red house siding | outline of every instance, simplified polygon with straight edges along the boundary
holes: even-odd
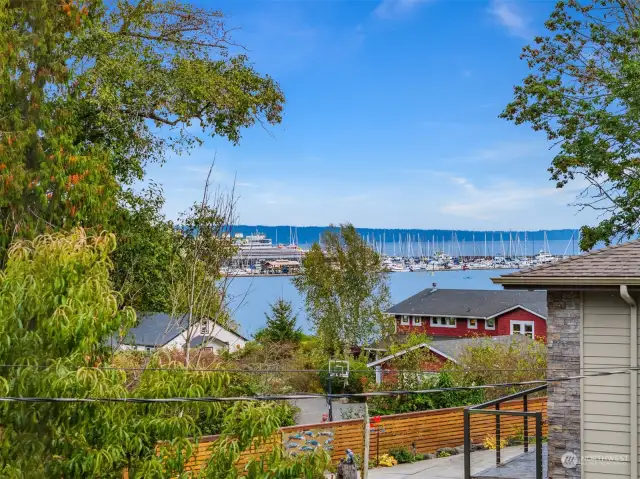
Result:
[[[431,352],[425,359],[421,365],[420,369],[424,371],[440,371],[449,360],[435,353]],[[397,372],[394,367],[392,362],[389,361],[380,365],[382,369],[382,381],[389,384],[393,384],[397,383]]]
[[[495,330],[487,330],[485,327],[485,322],[482,318],[477,320],[478,328],[468,328],[468,319],[457,318],[455,328],[451,327],[431,326],[430,317],[422,317],[422,326],[406,325],[401,325],[399,317],[396,316],[397,332],[402,334],[415,333],[420,333],[432,336],[463,337],[476,335],[487,336],[492,336],[497,335],[498,326]]]
[[[517,308],[495,318],[495,329],[486,329],[484,319],[477,319],[478,328],[468,328],[468,319],[457,318],[456,323],[456,327],[431,326],[430,317],[421,317],[423,323],[419,326],[413,325],[413,317],[410,315],[410,325],[402,325],[400,316],[396,315],[397,332],[401,334],[418,333],[426,334],[430,336],[449,337],[488,336],[511,335],[511,321],[533,321],[534,325],[534,334],[536,338],[546,341],[546,320],[543,319],[521,308]]]
[[[534,324],[534,334],[535,338],[546,342],[547,332],[547,324],[545,320],[527,311],[520,308],[518,308],[500,316],[495,328],[499,335],[511,335],[511,321],[532,321]]]

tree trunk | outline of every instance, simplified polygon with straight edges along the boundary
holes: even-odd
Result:
[[[337,479],[357,479],[357,465],[353,463],[349,464],[343,462],[338,465],[337,470]]]

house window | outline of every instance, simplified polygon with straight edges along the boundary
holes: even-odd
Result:
[[[519,334],[527,336],[533,339],[534,335],[534,321],[511,321],[511,335]]]
[[[209,331],[208,324],[208,322],[204,321],[206,322],[201,323],[200,330],[200,334],[203,336],[207,335]]]
[[[444,327],[455,328],[457,323],[456,318],[452,317],[431,317],[430,323],[432,327]]]
[[[413,319],[413,325],[416,326],[421,326],[422,322],[421,317],[414,316]]]
[[[488,330],[495,330],[495,319],[487,319],[485,322],[485,329]]]
[[[410,325],[410,316],[406,315],[402,315],[401,318],[401,325]]]
[[[469,318],[468,320],[468,324],[467,325],[469,329],[477,329],[478,327],[478,320],[473,318]]]
[[[146,346],[145,349],[148,353],[149,352],[153,351],[153,347],[151,346]]]

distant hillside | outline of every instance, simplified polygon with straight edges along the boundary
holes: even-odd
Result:
[[[386,242],[397,241],[400,236],[404,242],[409,234],[414,241],[419,237],[421,241],[432,241],[434,237],[437,242],[450,241],[455,237],[459,242],[466,241],[484,241],[485,233],[488,241],[499,240],[501,233],[504,240],[508,240],[509,233],[514,241],[518,235],[522,242],[526,238],[533,241],[543,241],[545,231],[510,232],[506,231],[435,230],[429,229],[393,229],[357,228],[364,237],[375,238],[379,242],[383,236]],[[240,225],[234,227],[234,231],[245,235],[260,231],[275,242],[287,244],[294,241],[300,244],[310,244],[317,241],[320,235],[329,228],[325,226],[306,226],[302,227],[288,226]],[[559,240],[569,241],[573,234],[577,240],[577,230],[563,229],[561,230],[548,230],[546,233],[548,241]]]

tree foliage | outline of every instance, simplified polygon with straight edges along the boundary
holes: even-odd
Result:
[[[389,306],[388,274],[383,267],[381,255],[370,247],[351,224],[342,224],[338,232],[326,231],[322,238],[322,246],[316,242],[305,256],[303,272],[292,280],[299,292],[305,295],[305,307],[317,333],[323,342],[325,349],[331,353],[343,352],[347,356],[349,347],[367,344],[389,331],[394,321],[382,312]]]
[[[265,313],[266,321],[266,326],[255,334],[255,338],[262,342],[274,342],[278,343],[285,342],[299,342],[303,339],[303,334],[300,327],[297,326],[297,315],[294,314],[291,302],[287,301],[282,298],[278,298],[275,302],[270,305],[271,313]]]
[[[569,0],[558,2],[545,25],[548,34],[536,37],[533,44],[524,48],[522,57],[532,71],[514,91],[514,98],[500,116],[518,124],[529,123],[535,131],[545,131],[547,138],[558,147],[549,172],[559,188],[576,179],[587,186],[578,199],[581,207],[596,210],[600,215],[599,225],[582,227],[581,249],[589,249],[598,241],[610,242],[614,239],[632,236],[638,232],[640,217],[640,113],[639,106],[640,93],[638,43],[640,36],[640,4],[623,0],[590,0],[586,2]]]
[[[133,193],[132,185],[143,178],[146,164],[164,161],[167,152],[179,153],[200,142],[200,135],[221,136],[237,144],[243,129],[258,123],[275,124],[281,121],[284,97],[276,81],[255,71],[242,47],[234,44],[224,14],[176,0],[124,0],[108,3],[101,0],[69,1],[33,0],[0,0],[0,213],[0,266],[4,263],[9,242],[14,238],[33,238],[39,233],[72,228],[76,225],[124,233],[129,250],[114,257],[118,262],[116,279],[132,291],[140,291],[134,301],[149,310],[157,306],[167,284],[159,283],[160,291],[153,291],[150,269],[159,263],[149,245],[164,247],[166,227],[160,220],[158,199]],[[137,241],[133,234],[146,231],[158,240]]]
[[[196,370],[186,371],[182,361],[160,362],[160,353],[149,357],[147,365],[132,382],[124,371],[110,368],[112,356],[106,345],[109,337],[121,333],[134,323],[134,312],[122,307],[109,282],[110,254],[115,245],[114,236],[109,234],[88,237],[83,230],[74,230],[68,235],[39,236],[33,241],[16,242],[11,246],[6,268],[0,275],[0,363],[15,365],[0,371],[0,388],[3,396],[50,397],[148,398],[225,396],[231,392],[230,377],[227,373]],[[121,478],[124,466],[134,478],[196,477],[184,468],[201,436],[200,419],[220,425],[220,439],[211,444],[211,457],[198,477],[227,479],[247,475],[258,478],[280,478],[317,477],[326,465],[326,455],[321,453],[298,459],[288,458],[279,448],[247,465],[248,472],[237,471],[235,465],[242,451],[271,439],[278,430],[280,420],[273,404],[236,402],[231,407],[212,402],[139,404],[125,403],[46,403],[3,403],[0,407],[0,422],[3,428],[0,438],[0,476],[10,478],[92,477]]]
[[[368,400],[370,415],[381,415],[405,413],[419,411],[472,405],[482,403],[485,397],[483,390],[469,390],[467,391],[448,391],[425,394],[414,394],[402,396],[383,396],[373,397]],[[411,381],[404,384],[407,389],[418,390],[456,387],[460,385],[454,379],[450,373],[445,371],[435,374],[429,374],[420,376],[414,375]],[[383,384],[373,389],[388,390],[390,384]]]
[[[487,338],[476,338],[462,353],[457,359],[457,363],[447,363],[447,367],[455,381],[463,385],[474,385],[524,382],[545,379],[547,371],[547,347],[543,342],[532,340],[526,336],[514,335],[509,342],[497,342]],[[487,398],[492,399],[516,392],[523,387],[502,388],[486,391]]]

